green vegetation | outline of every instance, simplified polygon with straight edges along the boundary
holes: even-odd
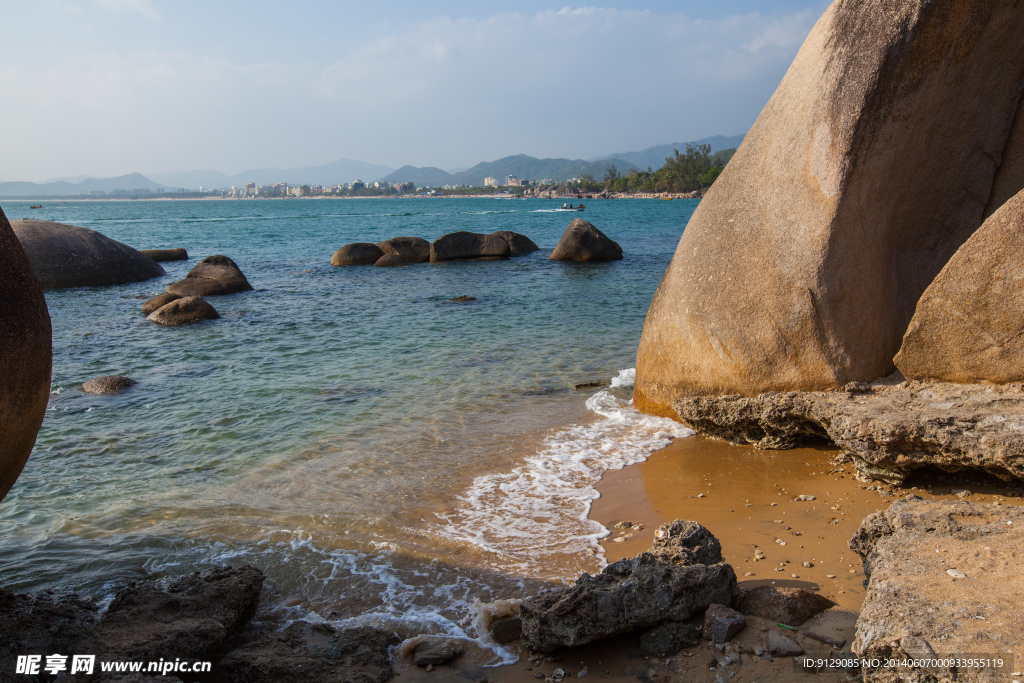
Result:
[[[710,145],[687,143],[685,153],[680,153],[679,149],[674,150],[674,156],[666,158],[664,165],[656,171],[639,171],[633,170],[621,175],[615,165],[607,166],[601,186],[615,192],[669,192],[674,193],[691,192],[709,187],[717,178],[736,151],[735,149],[723,150],[712,155]]]

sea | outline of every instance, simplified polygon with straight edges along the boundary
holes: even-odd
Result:
[[[15,592],[50,590],[108,601],[129,580],[175,576],[220,565],[255,565],[268,576],[259,620],[284,624],[296,619],[391,628],[405,639],[427,633],[461,640],[477,649],[479,661],[496,665],[515,661],[516,654],[490,640],[481,617],[518,598],[599,571],[606,564],[599,540],[610,532],[587,517],[602,474],[644,460],[651,452],[692,433],[673,421],[642,415],[630,405],[635,355],[648,306],[698,200],[592,200],[583,214],[557,211],[563,200],[468,198],[125,201],[44,201],[41,210],[13,200],[2,205],[9,219],[32,218],[84,226],[139,249],[185,247],[191,259],[163,264],[167,276],[136,284],[45,291],[53,328],[53,376],[48,410],[28,465],[0,507],[0,587]],[[542,251],[505,261],[428,263],[392,268],[330,266],[332,253],[346,243],[410,235],[432,240],[458,230],[519,232],[536,241]],[[139,307],[208,255],[226,254],[241,267],[255,291],[211,298],[222,319],[164,328],[143,318]],[[623,247],[624,260],[607,263],[561,263],[546,258],[573,217],[589,220]],[[128,375],[139,384],[116,395],[83,394],[83,381],[105,374]]]

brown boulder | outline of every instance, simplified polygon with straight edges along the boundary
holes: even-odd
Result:
[[[461,231],[447,234],[432,243],[430,249],[430,262],[467,259],[476,259],[482,257],[507,257],[510,253],[511,249],[508,242],[497,233],[485,234]]]
[[[921,292],[971,233],[980,226],[1024,87],[1024,16],[1015,0],[900,0],[868,13],[860,0],[836,0],[817,23],[778,88],[735,155],[692,216],[650,306],[637,355],[634,404],[645,412],[671,416],[671,400],[685,395],[756,394],[769,391],[827,389],[888,375]]]
[[[407,261],[401,256],[397,254],[383,254],[374,264],[375,266],[384,267],[390,267],[403,266],[407,264]]]
[[[572,221],[564,232],[555,249],[548,258],[552,260],[583,262],[619,260],[623,258],[621,247],[590,223],[585,220],[577,218]]]
[[[380,242],[376,245],[384,255],[392,254],[400,256],[405,262],[412,263],[426,262],[430,260],[430,244],[427,240],[416,237],[401,236],[393,238]]]
[[[732,603],[733,608],[745,615],[755,616],[782,623],[788,626],[798,626],[817,614],[835,606],[834,602],[819,594],[802,588],[780,587],[765,585],[746,590],[741,590]]]
[[[170,249],[148,249],[140,250],[141,253],[158,262],[188,260],[188,255],[186,249],[182,248],[172,248]]]
[[[245,291],[252,291],[252,287],[234,261],[224,255],[216,255],[205,258],[190,271],[185,278],[166,287],[168,292],[186,297],[201,297],[215,295],[222,295]]]
[[[182,297],[168,303],[148,315],[147,319],[166,326],[175,326],[205,320],[221,318],[213,306],[200,297]]]
[[[47,221],[23,219],[12,221],[11,226],[31,264],[36,277],[43,288],[64,288],[107,285],[143,281],[164,275],[164,269],[152,259],[129,246],[111,239],[96,231],[76,226]]]
[[[426,638],[415,646],[412,652],[414,663],[420,667],[444,665],[460,656],[463,652],[462,646],[458,643],[449,639],[441,638]]]
[[[331,260],[331,266],[372,265],[384,254],[378,246],[371,243],[362,242],[347,244],[336,251]]]
[[[136,381],[128,377],[116,375],[109,375],[91,379],[85,382],[81,386],[81,390],[86,393],[97,394],[104,394],[117,392],[135,385]]]
[[[0,209],[0,501],[6,495],[22,470],[34,445],[49,400],[52,354],[51,324],[42,290],[31,265],[5,215]]]
[[[902,347],[893,361],[907,379],[933,380],[963,383],[992,382],[997,384],[1024,381],[1024,319],[1020,316],[1024,307],[1024,192],[1020,192],[1001,207],[964,243],[922,295],[904,338]]]
[[[508,256],[512,257],[516,257],[537,251],[540,249],[533,241],[524,235],[510,231],[497,231],[492,234],[500,237],[506,241],[510,249]]]
[[[166,292],[150,299],[143,303],[141,311],[142,310],[143,315],[148,315],[170,302],[182,298],[180,295]]]

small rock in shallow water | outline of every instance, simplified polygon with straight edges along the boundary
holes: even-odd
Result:
[[[463,653],[463,649],[455,642],[440,638],[432,638],[424,640],[415,646],[412,653],[414,662],[417,666],[424,667],[432,665],[443,665],[453,660]]]
[[[459,303],[477,301],[476,297],[469,296],[465,295],[463,295],[450,299],[450,301]]]
[[[815,565],[808,561],[804,561],[801,565],[805,568],[811,568]]]
[[[95,394],[102,394],[111,393],[125,389],[136,384],[136,381],[124,376],[112,375],[92,378],[80,386],[83,392]]]

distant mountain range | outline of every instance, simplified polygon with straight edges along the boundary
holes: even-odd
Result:
[[[413,182],[418,186],[468,185],[482,187],[485,177],[493,177],[502,182],[509,175],[522,179],[563,181],[586,173],[600,179],[609,165],[615,165],[621,174],[633,169],[660,168],[675,149],[684,150],[686,143],[673,143],[651,147],[637,152],[623,152],[590,159],[541,159],[525,155],[515,155],[489,162],[482,162],[468,169],[454,169],[450,172],[436,167],[419,167],[407,166],[394,170],[387,166],[346,159],[323,165],[289,169],[268,168],[248,170],[231,176],[214,170],[149,173],[145,175],[134,173],[112,178],[98,178],[79,177],[38,183],[24,182],[0,182],[0,198],[20,197],[25,198],[84,195],[122,191],[174,191],[180,188],[194,189],[224,189],[243,186],[250,181],[262,186],[277,183],[320,185],[328,186],[348,183],[358,179],[366,181]],[[738,147],[744,135],[732,136],[716,136],[696,141],[697,144],[710,144],[713,152]]]

